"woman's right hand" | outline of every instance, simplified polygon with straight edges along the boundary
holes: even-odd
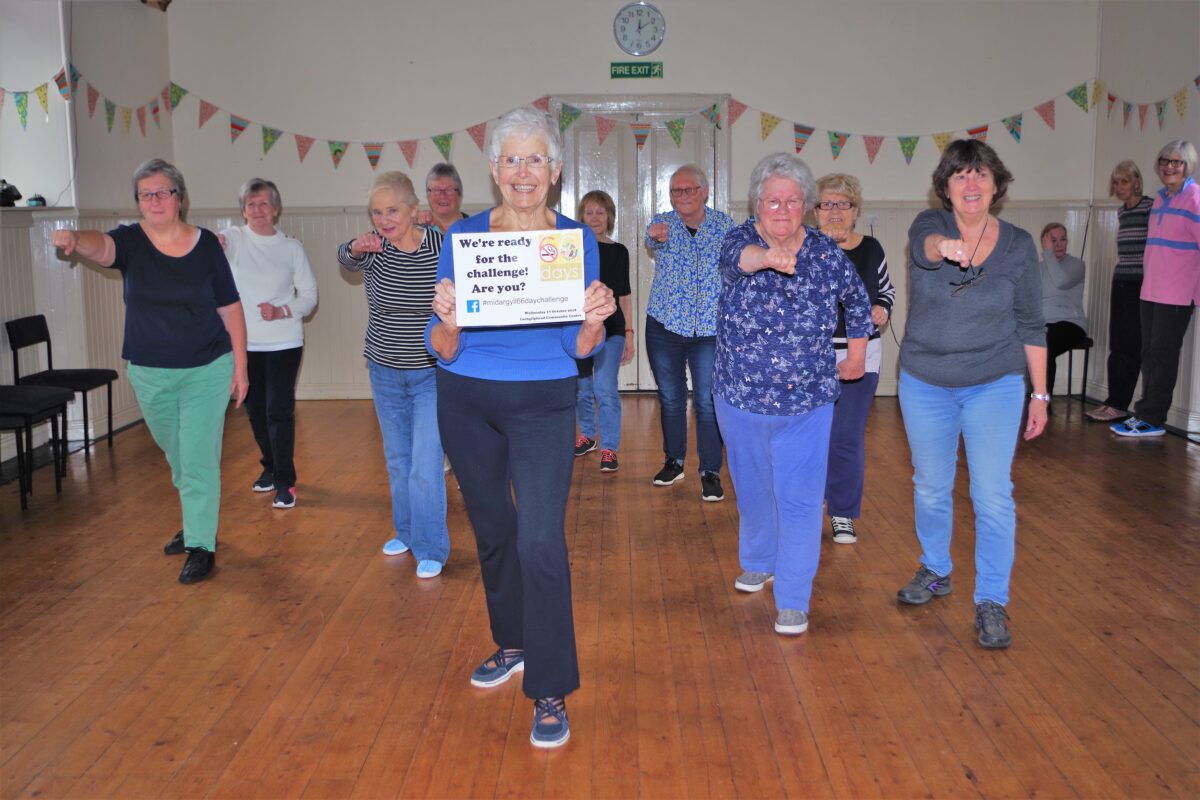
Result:
[[[382,239],[377,233],[369,232],[359,236],[352,241],[350,245],[350,255],[357,257],[367,252],[376,253],[381,252],[383,248]]]
[[[432,305],[434,313],[444,325],[457,329],[456,318],[456,291],[454,283],[448,278],[444,278],[436,284]]]
[[[936,243],[935,248],[942,259],[959,263],[960,266],[966,267],[970,267],[966,244],[963,240],[943,237]]]
[[[53,232],[51,239],[54,247],[63,251],[63,255],[68,256],[74,252],[76,248],[78,240],[78,234],[75,230],[61,229]]]
[[[657,242],[662,243],[666,242],[669,236],[669,226],[665,223],[660,223],[651,224],[647,230],[647,236]]]

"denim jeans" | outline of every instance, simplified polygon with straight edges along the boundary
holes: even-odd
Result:
[[[292,487],[297,484],[294,462],[295,413],[295,386],[303,351],[303,346],[277,351],[248,351],[248,370],[249,384],[245,405],[252,431],[261,453],[260,462],[265,470],[273,475],[276,487]]]
[[[622,408],[617,384],[618,372],[625,342],[624,335],[607,337],[602,348],[592,359],[592,371],[590,375],[579,377],[576,392],[576,409],[579,432],[591,439],[596,439],[596,415],[598,409],[599,419],[599,443],[603,449],[619,451]]]
[[[701,472],[719,472],[722,464],[722,441],[714,411],[713,382],[716,337],[684,337],[667,330],[659,321],[648,315],[645,326],[645,340],[646,352],[658,389],[665,456],[681,464],[685,461],[687,445],[687,390],[685,368],[690,371],[692,382],[692,399],[696,417],[696,434]]]
[[[398,369],[378,364],[368,359],[368,367],[375,407],[381,430],[391,492],[394,536],[410,547],[416,560],[432,560],[444,564],[449,556],[450,545],[446,519],[446,495],[442,445],[438,429],[435,369]]]
[[[1025,389],[1023,375],[1013,374],[985,384],[954,388],[930,385],[901,370],[899,396],[914,469],[914,499],[916,532],[922,548],[920,563],[941,576],[953,571],[950,550],[953,520],[953,491],[960,434],[964,442],[969,474],[969,488],[975,516],[976,603],[990,600],[1005,606],[1009,598],[1009,583],[1015,552],[1016,523],[1011,468],[1023,410]]]
[[[822,495],[825,485],[828,447],[833,405],[824,405],[800,415],[765,415],[740,410],[717,397],[716,410],[722,427],[727,432],[729,471],[736,491],[739,520],[739,559],[742,570],[774,573],[775,608],[808,611],[820,553],[822,525]]]
[[[828,467],[825,489],[827,511],[830,516],[857,518],[861,516],[861,504],[864,487],[865,463],[865,429],[879,378],[879,372],[868,372],[860,380],[840,382],[840,395],[834,406],[829,448]]]

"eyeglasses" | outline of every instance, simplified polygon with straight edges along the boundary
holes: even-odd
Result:
[[[670,196],[674,198],[679,198],[685,196],[692,197],[702,190],[702,187],[696,186],[689,186],[687,187],[674,187],[669,190]]]
[[[803,201],[795,198],[784,201],[776,199],[761,199],[760,202],[765,208],[771,211],[778,211],[781,207],[785,207],[788,212],[795,212],[803,209]]]
[[[536,170],[546,168],[552,163],[553,159],[547,155],[541,154],[533,154],[524,158],[512,155],[502,155],[497,158],[495,162],[500,169],[518,169],[523,162],[529,170]]]
[[[1157,161],[1158,167],[1171,168],[1181,168],[1185,166],[1185,161],[1178,159],[1159,158]]]
[[[453,196],[458,194],[458,190],[452,187],[450,188],[444,188],[428,189],[427,192],[430,196]]]
[[[147,203],[156,198],[159,200],[164,201],[168,199],[172,196],[178,194],[178,189],[172,189],[168,190],[165,189],[156,191],[137,192],[136,194],[138,201]]]
[[[950,284],[953,288],[951,293],[951,297],[955,297],[959,296],[968,290],[974,284],[982,280],[985,274],[982,266],[978,272],[972,274],[970,270],[963,280],[956,282],[951,281]]]
[[[857,206],[852,201],[843,200],[841,201],[821,201],[816,205],[820,210],[827,211],[835,209],[846,211]]]

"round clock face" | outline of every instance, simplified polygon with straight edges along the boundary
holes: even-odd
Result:
[[[619,47],[627,53],[637,56],[646,55],[657,49],[662,42],[665,34],[665,20],[662,13],[654,6],[646,2],[631,2],[623,7],[616,15],[613,25],[614,36]]]

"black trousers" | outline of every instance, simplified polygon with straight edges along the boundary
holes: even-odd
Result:
[[[1076,324],[1069,322],[1059,321],[1046,324],[1046,337],[1048,353],[1047,364],[1047,390],[1048,394],[1054,394],[1057,357],[1081,345],[1086,337],[1086,332]],[[1067,386],[1064,394],[1071,394],[1071,387]]]
[[[294,458],[295,420],[295,386],[304,347],[269,352],[248,351],[248,366],[249,386],[245,403],[252,431],[261,453],[261,463],[264,469],[273,474],[276,487],[291,487],[296,485]]]
[[[476,540],[493,639],[500,648],[525,650],[524,693],[532,698],[565,696],[579,687],[579,673],[573,624],[569,556],[563,528],[574,460],[576,378],[535,381],[499,381],[464,377],[439,368],[437,372],[438,419],[443,445],[460,486]]]
[[[1113,280],[1110,300],[1109,337],[1109,354],[1107,362],[1108,396],[1103,404],[1118,410],[1128,410],[1131,406],[1134,392],[1140,371],[1142,342],[1141,329],[1141,303],[1140,298],[1141,280],[1117,281]]]
[[[1142,397],[1136,405],[1135,414],[1137,418],[1158,426],[1164,425],[1173,397],[1173,393],[1178,375],[1178,365],[1184,338],[1192,313],[1193,306],[1180,306],[1141,301],[1141,320],[1143,347],[1142,356]]]

